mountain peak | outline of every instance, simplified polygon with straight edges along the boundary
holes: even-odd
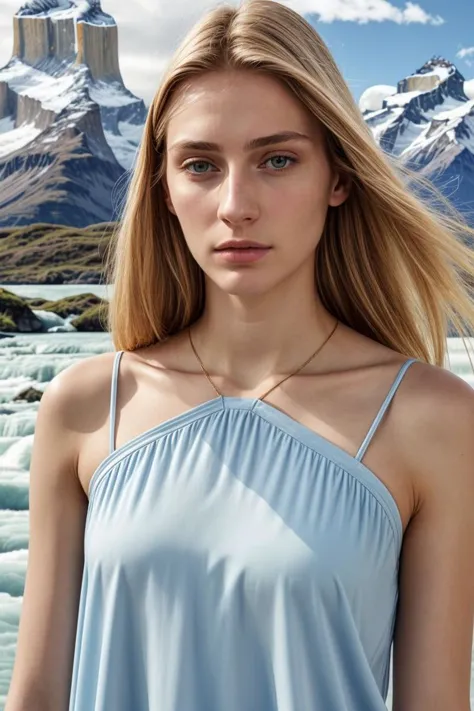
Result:
[[[86,65],[93,79],[109,81],[114,80],[122,83],[118,59],[118,37],[117,26],[114,18],[103,11],[99,0],[28,0],[13,17],[14,39],[13,56],[26,64],[56,74],[58,66],[62,68],[69,65]]]
[[[359,101],[364,117],[378,143],[384,151],[397,157],[401,162],[431,178],[451,200],[458,209],[469,213],[472,221],[474,186],[474,101],[466,94],[464,78],[453,63],[441,57],[433,57],[415,72],[398,82],[397,88],[389,86],[376,86],[366,91]]]
[[[116,201],[119,184],[123,185],[136,154],[146,115],[144,102],[127,89],[121,78],[118,55],[118,28],[113,18],[103,13],[98,0],[29,0],[13,17],[14,41],[12,57],[0,71],[0,169],[2,224],[27,224],[31,222],[83,225],[113,220],[120,208]]]
[[[440,56],[434,56],[426,62],[415,74],[424,74],[432,72],[437,74],[441,77],[446,75],[454,74],[457,70],[456,66],[450,61]]]
[[[84,22],[94,25],[116,25],[115,21],[113,17],[102,10],[100,0],[29,0],[16,12],[16,17],[24,17],[49,18],[53,21],[71,19],[79,23]]]
[[[405,93],[415,91],[421,91],[423,92],[436,90],[443,85],[446,85],[448,93],[452,94],[457,98],[461,98],[464,78],[453,63],[439,56],[434,56],[416,71],[398,83],[398,93]]]

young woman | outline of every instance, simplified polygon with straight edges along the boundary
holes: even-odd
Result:
[[[474,594],[474,393],[468,384],[445,369],[447,328],[454,323],[462,334],[474,328],[474,256],[460,238],[474,234],[453,211],[440,213],[413,193],[414,178],[379,150],[332,58],[317,32],[295,12],[275,2],[255,0],[236,8],[218,6],[195,27],[176,54],[150,109],[109,268],[115,292],[110,309],[110,329],[117,352],[91,357],[60,373],[48,387],[39,409],[31,467],[30,553],[16,659],[6,711],[328,711],[382,711],[387,694],[391,644],[394,639],[394,711],[468,711]]]

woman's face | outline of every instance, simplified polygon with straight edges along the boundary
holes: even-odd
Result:
[[[178,218],[189,249],[207,277],[225,292],[244,296],[265,292],[304,269],[313,273],[314,253],[323,231],[328,205],[337,206],[347,198],[348,186],[331,169],[325,152],[322,130],[293,95],[275,79],[258,73],[221,71],[197,77],[181,90],[167,129],[165,187],[168,207]],[[253,240],[268,248],[252,254],[240,251],[222,252],[216,249],[226,240]],[[281,136],[290,132],[302,134],[307,138]],[[281,134],[275,140],[265,138]]]

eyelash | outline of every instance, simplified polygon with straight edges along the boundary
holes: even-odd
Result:
[[[193,173],[186,170],[188,167],[197,163],[202,163],[211,165],[213,164],[209,161],[201,159],[195,159],[183,164],[182,169],[186,172],[193,176],[198,176],[207,175],[209,172],[199,173]],[[284,158],[288,160],[291,164],[295,164],[299,161],[295,158],[282,154],[276,154],[267,158],[264,162],[265,163],[275,158]],[[271,172],[284,172],[287,168],[279,168]]]

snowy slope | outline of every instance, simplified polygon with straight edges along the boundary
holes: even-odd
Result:
[[[362,95],[359,104],[364,117],[377,141],[384,150],[396,156],[409,166],[429,177],[452,201],[460,210],[469,215],[469,219],[474,226],[474,101],[472,82],[467,82],[452,63],[441,58],[433,58],[415,73],[399,82],[397,87],[372,87]]]
[[[9,179],[8,191],[3,182],[0,197],[0,224],[20,224],[35,221],[49,221],[80,226],[116,219],[118,206],[112,202],[118,187],[122,188],[135,158],[146,115],[145,103],[124,86],[119,70],[117,29],[114,19],[102,11],[100,3],[92,0],[31,0],[20,8],[14,18],[13,58],[0,71],[0,178]],[[23,179],[32,170],[31,180]],[[11,181],[14,172],[18,180]]]

